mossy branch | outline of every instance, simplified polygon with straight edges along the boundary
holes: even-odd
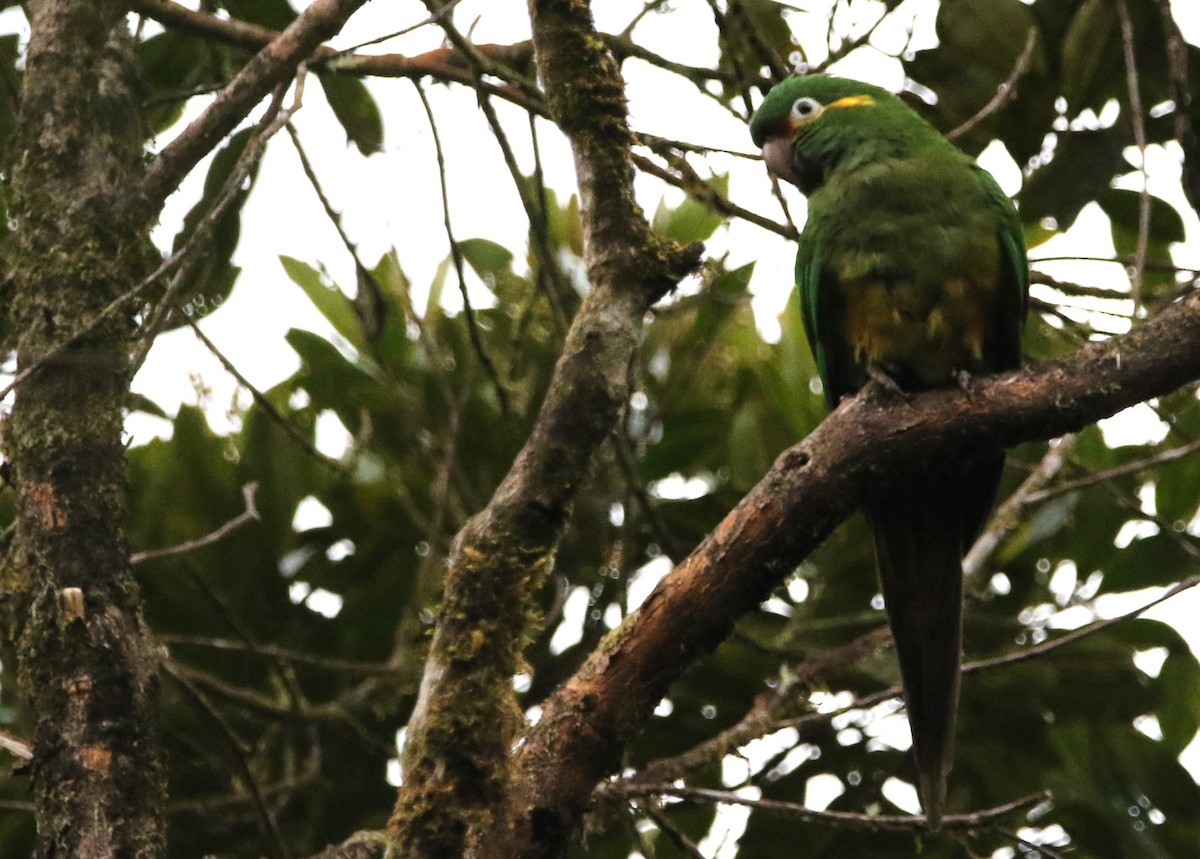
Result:
[[[588,4],[582,2],[536,2],[531,8],[537,61],[552,116],[567,135],[574,151],[585,236],[585,254],[592,290],[574,319],[533,431],[487,508],[468,522],[456,538],[448,560],[444,600],[404,751],[404,780],[390,826],[398,856],[457,859],[471,850],[471,840],[504,818],[510,794],[511,749],[524,723],[511,687],[523,649],[536,625],[528,598],[544,582],[574,498],[586,480],[593,455],[611,431],[629,394],[627,370],[646,310],[699,263],[700,246],[682,249],[652,233],[633,196],[632,135],[626,122],[624,86],[617,63],[593,28]]]

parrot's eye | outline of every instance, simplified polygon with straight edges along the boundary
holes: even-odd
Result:
[[[794,102],[791,109],[791,115],[793,119],[800,120],[805,120],[813,118],[823,111],[823,106],[816,99],[809,97],[802,97]]]

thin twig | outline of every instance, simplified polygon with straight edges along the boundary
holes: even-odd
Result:
[[[627,25],[621,31],[620,36],[626,38],[630,36],[633,30],[648,14],[661,8],[669,0],[650,0],[644,4],[642,9],[637,12]]]
[[[319,451],[314,444],[297,429],[291,422],[287,420],[262,392],[249,381],[211,340],[203,332],[195,320],[189,319],[187,323],[195,335],[224,367],[251,395],[256,405],[273,421],[305,452],[323,466],[344,477],[350,476],[351,471],[348,465],[332,459]]]
[[[282,102],[288,86],[282,84],[274,91],[271,101],[251,136],[247,141],[234,166],[209,210],[200,220],[185,241],[181,249],[185,255],[166,290],[152,313],[140,328],[136,345],[130,361],[130,377],[134,376],[147,356],[157,335],[170,318],[171,313],[177,310],[176,301],[195,268],[203,260],[199,250],[206,245],[217,223],[226,213],[235,200],[248,193],[244,186],[265,154],[267,143],[291,118],[302,107],[305,76],[302,68],[295,78],[295,89],[292,104],[287,110],[282,110]]]
[[[821,62],[805,70],[808,73],[818,73],[823,71],[869,41],[881,25],[890,16],[891,11],[885,8],[878,19],[865,31],[856,37],[841,40],[840,44],[835,48],[832,47],[832,15],[828,21],[829,31],[827,37],[827,44],[830,44],[830,50],[826,58]],[[909,29],[911,39],[911,25]]]
[[[697,182],[660,165],[643,155],[634,152],[633,157],[634,164],[641,170],[685,191],[695,199],[719,214],[736,216],[778,235],[793,239],[798,235],[798,230],[793,226],[777,222],[734,203],[697,177]],[[666,160],[670,160],[665,153],[657,153]]]
[[[186,800],[171,801],[167,809],[170,815],[191,814],[208,818],[214,814],[223,814],[236,813],[245,806],[254,804],[254,797],[235,791],[225,795]],[[302,771],[260,788],[263,798],[281,798],[285,801],[299,789],[311,786],[319,781],[321,774],[321,756],[319,746],[314,746]]]
[[[1166,463],[1181,459],[1200,449],[1200,440],[1196,440],[1126,464],[1090,474],[1084,477],[1045,488],[1032,493],[1025,501],[1029,504],[1039,503],[1053,497],[1105,482],[1121,476],[1142,472]]]
[[[739,805],[811,822],[820,822],[853,829],[904,831],[924,828],[927,824],[924,815],[879,815],[832,811],[817,811],[798,803],[765,799],[754,799],[729,791],[682,787],[669,784],[625,787],[624,792],[631,796],[667,796],[694,803]],[[1036,806],[1053,798],[1048,791],[1033,794],[989,809],[967,814],[946,815],[941,820],[944,829],[974,829],[995,820]]]
[[[898,685],[856,698],[845,706],[826,712],[807,712],[797,716],[782,715],[777,711],[790,700],[794,700],[811,687],[813,681],[824,673],[827,665],[850,664],[890,641],[890,632],[885,626],[865,634],[844,647],[802,662],[799,669],[805,674],[793,678],[786,688],[772,690],[771,699],[763,698],[736,724],[707,741],[680,755],[655,761],[624,781],[639,784],[682,778],[697,767],[721,758],[753,739],[784,728],[798,728],[815,723],[823,723],[843,713],[867,709],[902,696]],[[962,675],[966,676],[1038,657],[1140,615],[1159,604],[1200,583],[1200,574],[1179,582],[1157,598],[1135,609],[1113,618],[1098,620],[1063,635],[1015,652],[962,664]]]
[[[488,66],[481,62],[481,56],[470,41],[448,20],[442,20],[441,25],[451,42],[463,52],[474,68],[478,101],[501,152],[529,222],[533,248],[545,278],[547,297],[561,332],[565,333],[567,315],[562,306],[560,295],[563,289],[557,265],[550,250],[545,224],[547,216],[544,186],[539,185],[541,207],[536,205],[524,187],[522,174],[504,128],[497,115],[489,94],[482,84],[484,75],[490,73]],[[531,134],[534,139],[534,151],[537,155],[536,131],[531,114]],[[427,5],[434,6],[433,0],[427,0]]]
[[[453,233],[446,178],[446,163],[436,120],[430,103],[421,85],[413,82],[426,113],[431,130],[436,154],[443,209],[443,221],[451,251],[451,257],[456,273],[470,341],[478,359],[494,388],[503,414],[507,416],[510,410],[508,396],[494,364],[484,348],[465,280],[464,260],[461,248]]]
[[[539,258],[539,280],[543,280],[543,288],[551,311],[550,316],[559,337],[564,337],[569,326],[569,314],[563,302],[571,287],[563,282],[560,268],[551,251],[549,240],[549,205],[537,128],[537,117],[529,113],[528,122],[531,148],[534,161],[534,180],[537,197],[536,216],[531,216],[531,231],[534,235],[534,246],[538,253],[544,255]],[[523,328],[519,324],[514,327],[514,336]]]
[[[1038,41],[1038,28],[1032,25],[1028,31],[1025,44],[1006,80],[1000,84],[994,96],[974,115],[945,135],[948,139],[953,140],[967,133],[1001,108],[1016,95],[1017,84],[1026,72]]]
[[[239,514],[205,536],[174,546],[134,553],[130,559],[131,564],[137,565],[149,561],[188,553],[220,541],[243,525],[253,521],[258,521],[261,517],[255,505],[256,482],[249,482],[242,487],[245,509]]]
[[[235,641],[230,639],[180,634],[158,634],[158,640],[169,645],[182,645],[245,653],[267,657],[286,663],[304,664],[333,671],[364,674],[394,674],[395,667],[386,663],[369,663],[314,655],[271,645],[261,645],[246,641]]]
[[[359,327],[368,341],[372,341],[382,334],[387,322],[386,316],[387,306],[383,288],[376,277],[363,261],[356,245],[345,231],[341,215],[335,210],[320,181],[294,124],[288,122],[286,129],[295,149],[304,173],[320,202],[328,220],[333,226],[342,244],[354,263],[356,275],[356,291],[353,306],[358,318]]]
[[[287,859],[290,855],[274,814],[267,804],[258,781],[247,757],[248,747],[208,698],[179,667],[167,660],[162,663],[164,671],[175,681],[201,712],[214,723],[225,740],[241,780],[253,798],[257,816],[275,859]]]
[[[988,559],[992,557],[1003,540],[1019,526],[1024,510],[1036,502],[1035,497],[1061,470],[1066,457],[1074,448],[1077,436],[1069,435],[1059,439],[1057,444],[1050,447],[1038,464],[1017,489],[993,513],[986,528],[979,536],[963,560],[963,568],[966,581],[965,586],[968,591],[976,590],[983,583],[982,572]]]
[[[696,844],[689,839],[656,805],[650,802],[643,802],[638,804],[640,809],[666,836],[683,854],[691,859],[707,859]]]
[[[441,81],[472,85],[472,78],[455,49],[443,47],[415,56],[395,54],[367,55],[349,55],[321,44],[312,53],[312,64],[362,76],[418,79],[428,77]],[[190,9],[170,0],[137,0],[130,5],[135,11],[166,26],[253,51],[257,51],[269,45],[280,36],[279,31],[235,19],[221,18],[209,13]],[[485,82],[484,87],[493,94],[539,115],[546,116],[547,109],[539,94],[513,85]],[[480,51],[502,55],[527,55],[531,50],[530,42],[514,44],[477,46]]]
[[[812,655],[783,674],[782,682],[775,688],[762,693],[743,717],[735,724],[688,750],[672,757],[656,759],[628,779],[639,783],[672,781],[684,777],[696,768],[717,761],[754,739],[778,729],[790,710],[807,705],[807,696],[824,682],[824,678],[835,670],[855,663],[889,643],[892,635],[885,625],[861,635],[841,647]],[[879,700],[886,700],[895,695],[885,695]]]
[[[1142,304],[1141,299],[1148,247],[1151,207],[1146,160],[1147,139],[1135,51],[1133,27],[1126,0],[1118,0],[1117,7],[1120,22],[1130,111],[1135,141],[1139,151],[1142,186],[1139,199],[1138,233],[1134,259],[1134,270],[1132,278],[1132,292],[1134,304],[1134,315],[1138,314]]]
[[[989,829],[1032,851],[1022,855],[1040,856],[1046,859],[1066,859],[1065,855],[1044,844],[1036,843],[1022,837],[1018,834],[1007,830],[999,826],[991,826]]]
[[[1200,584],[1200,573],[1182,580],[1171,586],[1160,596],[1137,608],[1111,618],[1098,620],[1060,636],[1009,654],[968,663],[963,665],[963,674],[967,675],[1031,659],[1095,634],[1113,626],[1136,617],[1184,591]]]
[[[339,56],[355,53],[363,48],[378,44],[410,33],[429,25],[443,22],[447,17],[459,4],[462,0],[448,0],[445,4],[420,21],[396,31],[364,41],[338,52]]]

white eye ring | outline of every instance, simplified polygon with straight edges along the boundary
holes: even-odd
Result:
[[[796,100],[793,104],[790,112],[793,119],[798,121],[811,120],[820,114],[824,109],[822,104],[815,99],[810,97],[803,97]]]

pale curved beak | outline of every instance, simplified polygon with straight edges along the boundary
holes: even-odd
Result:
[[[792,141],[788,136],[779,135],[768,139],[764,144],[761,151],[767,170],[777,178],[798,185],[798,178],[793,169],[793,156]]]

